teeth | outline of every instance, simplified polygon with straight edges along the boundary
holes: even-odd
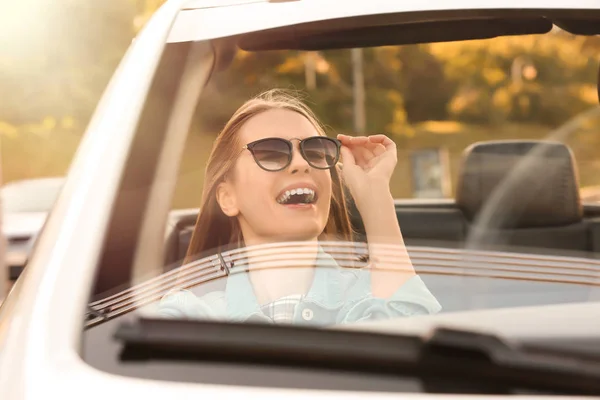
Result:
[[[302,194],[309,195],[308,199],[310,203],[311,202],[313,201],[315,197],[315,193],[312,189],[306,188],[298,188],[296,189],[288,190],[280,196],[277,200],[278,203],[282,204],[287,202],[292,195],[298,195]]]

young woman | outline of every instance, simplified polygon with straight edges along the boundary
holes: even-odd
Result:
[[[232,273],[227,279],[226,289],[199,297],[186,290],[172,292],[162,299],[159,310],[161,316],[180,318],[213,318],[237,321],[291,322],[323,325],[354,322],[363,320],[434,313],[442,308],[415,273],[405,248],[388,183],[397,161],[395,143],[383,135],[356,137],[338,135],[336,139],[328,138],[313,113],[298,99],[284,91],[270,90],[247,102],[236,111],[216,140],[208,161],[202,203],[186,259],[187,263],[210,250],[216,252],[228,246],[251,248],[269,243],[284,242],[306,243],[295,267],[265,267],[248,255],[247,272]],[[343,268],[318,244],[324,240],[351,240],[352,231],[346,204],[344,185],[348,188],[362,217],[366,232],[370,262],[368,268],[357,269]]]

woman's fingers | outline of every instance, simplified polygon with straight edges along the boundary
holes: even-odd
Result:
[[[387,149],[385,150],[390,150],[394,149],[395,151],[396,147],[395,142],[385,135],[381,134],[378,134],[376,135],[369,136],[369,140],[371,143],[384,145],[383,146]]]
[[[338,140],[343,143],[348,142],[350,141],[352,137],[347,135],[342,134],[338,134],[337,137]]]
[[[382,144],[381,143],[377,143],[369,142],[369,144],[367,147],[376,155],[374,156],[379,156],[383,154],[387,151],[386,147]]]
[[[352,155],[353,163],[363,168],[373,156],[360,147],[354,146],[342,146],[342,151],[348,151]]]
[[[342,146],[340,150],[340,152],[342,160],[343,165],[347,165],[351,166],[356,164],[356,161],[352,152],[348,147],[344,146]]]
[[[337,137],[344,145],[360,145],[364,144],[368,142],[368,138],[365,136],[351,136],[339,134]]]
[[[356,145],[364,146],[372,150],[377,149],[376,152],[381,152],[381,149],[390,149],[395,148],[395,143],[388,137],[386,135],[380,134],[368,136],[358,136],[354,137],[346,135],[339,134],[338,139],[343,145],[352,146],[358,146]]]
[[[361,167],[366,168],[371,163],[376,161],[377,157],[372,151],[367,148],[363,147],[359,147],[356,151],[360,156]]]
[[[360,136],[354,137],[340,134],[338,137],[343,146],[348,148],[352,152],[356,164],[364,168],[370,168],[377,162],[376,158],[388,152],[396,153],[396,147],[394,142],[386,136],[382,134],[367,136]]]
[[[353,137],[345,135],[338,135],[338,139],[342,144],[342,150],[347,149],[352,154],[354,163],[362,167],[373,157],[369,157],[369,154],[365,153],[363,149],[361,149],[363,140],[357,137]]]
[[[379,141],[378,139],[374,140],[370,139],[374,136],[370,136],[368,137],[362,137],[359,143],[356,144],[360,146],[367,149],[372,152],[376,157],[382,154],[387,150],[384,144]]]
[[[374,152],[377,156],[384,155],[391,158],[396,159],[397,155],[397,150],[395,142],[391,140],[391,139],[384,135],[374,135],[369,137],[369,140],[372,146]]]

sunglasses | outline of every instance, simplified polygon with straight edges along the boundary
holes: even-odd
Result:
[[[273,172],[280,171],[288,167],[292,161],[293,151],[293,145],[291,141],[283,138],[265,138],[250,143],[244,146],[242,150],[249,150],[258,166],[264,170]],[[339,160],[340,154],[341,142],[336,139],[323,136],[316,136],[303,139],[291,139],[299,141],[300,154],[307,162],[311,167],[324,170],[333,168]]]

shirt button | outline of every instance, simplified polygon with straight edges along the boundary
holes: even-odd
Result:
[[[314,315],[313,311],[311,309],[307,308],[305,308],[302,312],[302,317],[305,321],[309,321],[313,319]]]

